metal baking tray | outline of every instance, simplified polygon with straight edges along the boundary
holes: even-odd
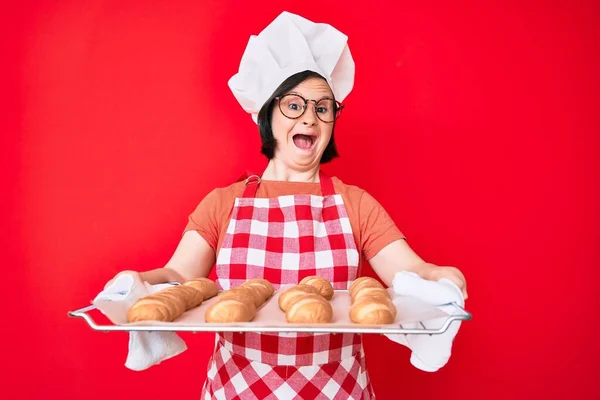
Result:
[[[432,306],[410,297],[395,296],[392,289],[388,289],[397,308],[397,315],[393,324],[375,325],[354,324],[349,318],[350,298],[348,290],[337,290],[330,301],[334,312],[332,323],[306,324],[293,324],[286,321],[284,312],[279,309],[278,302],[279,295],[285,290],[280,289],[262,305],[253,321],[242,323],[206,323],[204,317],[206,309],[218,299],[213,297],[195,308],[187,311],[173,322],[145,321],[141,322],[101,325],[95,322],[90,312],[100,312],[94,304],[67,313],[70,317],[81,318],[94,330],[107,332],[118,331],[158,331],[181,332],[248,332],[271,333],[353,333],[376,334],[440,334],[446,331],[452,322],[471,320],[471,314],[456,303],[450,303],[440,306]]]

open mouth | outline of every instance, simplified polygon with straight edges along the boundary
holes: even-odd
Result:
[[[295,134],[293,137],[293,141],[296,147],[303,150],[311,150],[316,142],[316,136],[309,134]]]

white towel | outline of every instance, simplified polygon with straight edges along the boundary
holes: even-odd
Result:
[[[407,347],[412,351],[410,361],[413,366],[423,371],[434,372],[446,365],[451,355],[452,344],[461,325],[461,321],[453,321],[444,333],[431,335],[425,334],[403,334],[385,335],[391,340]],[[433,305],[445,312],[451,313],[455,308],[446,304],[454,302],[464,308],[464,300],[461,290],[451,281],[447,279],[441,279],[437,282],[423,279],[415,273],[403,271],[395,275],[393,281],[393,288],[395,293],[400,296],[407,296],[416,298],[428,304]],[[439,329],[448,317],[441,317],[423,321],[424,326],[429,329]],[[403,324],[403,327],[408,329],[421,328],[417,322],[410,324]]]
[[[174,332],[146,331],[129,331],[128,353],[125,365],[128,369],[139,371],[147,369],[164,361],[180,354],[187,349],[186,343]],[[128,274],[122,274],[108,287],[97,295],[92,303],[115,324],[122,324],[127,322],[127,310],[139,298],[155,292],[172,284],[151,285],[138,279],[136,275]]]

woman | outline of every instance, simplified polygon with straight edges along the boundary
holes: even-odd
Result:
[[[327,25],[315,24],[295,15],[283,13],[257,38],[252,38],[240,65],[240,71],[230,83],[236,97],[257,122],[262,140],[262,153],[270,160],[261,175],[250,175],[228,187],[216,189],[206,196],[191,215],[182,238],[173,256],[164,268],[141,273],[141,278],[152,284],[170,281],[183,281],[208,275],[215,266],[218,284],[224,289],[235,287],[250,278],[265,278],[275,285],[298,283],[304,276],[319,275],[331,281],[335,289],[347,289],[350,283],[360,275],[362,262],[368,261],[381,280],[389,287],[395,274],[401,271],[411,271],[428,280],[450,279],[466,294],[466,283],[460,271],[452,267],[439,267],[426,263],[410,248],[402,234],[380,204],[362,189],[322,173],[320,166],[337,156],[334,138],[334,125],[344,106],[335,97],[345,97],[351,89],[354,70],[345,39],[340,41],[340,33]],[[368,377],[360,335],[218,333],[215,351],[211,359],[202,398],[260,398],[337,398],[368,399],[374,397]],[[266,47],[279,62],[276,72],[264,65]],[[277,46],[284,42],[287,48],[296,41],[300,50],[292,52]],[[285,56],[296,58],[295,68],[286,67]],[[328,45],[324,54],[318,46],[324,39]],[[327,57],[327,51],[333,51],[338,57]],[[268,87],[274,82],[278,85],[274,91]],[[272,82],[257,87],[255,82],[266,82]]]

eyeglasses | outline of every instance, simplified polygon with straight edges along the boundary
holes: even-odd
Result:
[[[318,101],[304,98],[302,96],[295,94],[288,94],[277,98],[279,105],[279,109],[284,116],[290,119],[298,119],[305,113],[309,102],[313,103],[316,116],[322,121],[326,123],[331,123],[338,119],[344,106],[344,105],[330,98],[324,98]]]

